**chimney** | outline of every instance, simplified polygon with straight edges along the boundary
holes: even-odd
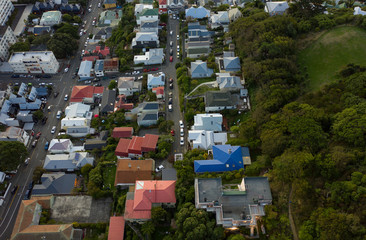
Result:
[[[140,170],[140,168],[141,167],[137,166],[137,170]]]
[[[230,154],[232,153],[232,149],[230,147],[228,150],[229,155]]]
[[[131,164],[129,162],[128,167],[131,168]]]

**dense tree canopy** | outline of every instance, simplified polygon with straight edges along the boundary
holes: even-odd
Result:
[[[65,33],[55,33],[52,37],[47,43],[47,48],[50,50],[55,54],[56,58],[64,58],[68,56],[72,56],[75,51],[77,50],[78,46],[77,41],[70,36],[69,34]]]
[[[24,163],[24,161],[28,155],[27,149],[26,148],[23,143],[16,141],[0,141],[0,171],[12,171],[16,169],[19,164]]]

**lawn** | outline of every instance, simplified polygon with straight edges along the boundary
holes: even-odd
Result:
[[[365,65],[366,61],[366,31],[356,27],[350,26],[341,26],[325,32],[313,43],[299,53],[298,57],[298,61],[302,68],[306,66],[309,79],[309,90],[316,90],[320,88],[322,84],[331,82],[342,67],[350,63]]]
[[[105,186],[105,187],[109,187],[112,191],[114,189],[114,185],[116,170],[116,165],[112,164],[114,165],[104,165],[102,166],[103,176],[103,182]]]

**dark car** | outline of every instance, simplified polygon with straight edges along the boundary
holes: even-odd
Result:
[[[173,83],[170,83],[169,86],[170,89],[173,89]]]
[[[173,83],[173,78],[170,78],[169,81],[169,83]]]
[[[11,74],[11,78],[19,78],[21,76],[17,74],[13,74],[12,76]]]
[[[42,75],[40,74],[36,74],[35,77],[38,78],[42,78]]]
[[[29,190],[27,190],[23,198],[23,200],[29,200],[30,198],[31,191]]]
[[[41,76],[44,78],[51,78],[51,75],[46,75],[48,74]]]
[[[44,117],[42,120],[42,124],[45,124],[47,122],[48,118],[49,117]]]
[[[55,91],[54,94],[55,99],[57,96],[58,96],[59,92]]]
[[[30,182],[28,186],[28,190],[31,190],[32,189],[34,185],[34,181]]]
[[[18,186],[16,185],[15,184],[11,190],[11,194],[15,194],[16,190],[17,192]]]
[[[99,87],[103,85],[101,83],[97,83],[93,85],[97,87]]]
[[[172,57],[173,53],[173,49],[170,49],[170,54]]]

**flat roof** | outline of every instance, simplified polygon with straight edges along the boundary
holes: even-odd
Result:
[[[51,51],[30,51],[26,52],[14,52],[11,56],[9,60],[9,62],[20,62],[23,60],[35,58],[41,59],[43,61],[50,61],[51,57],[52,55],[53,57],[53,52]]]

